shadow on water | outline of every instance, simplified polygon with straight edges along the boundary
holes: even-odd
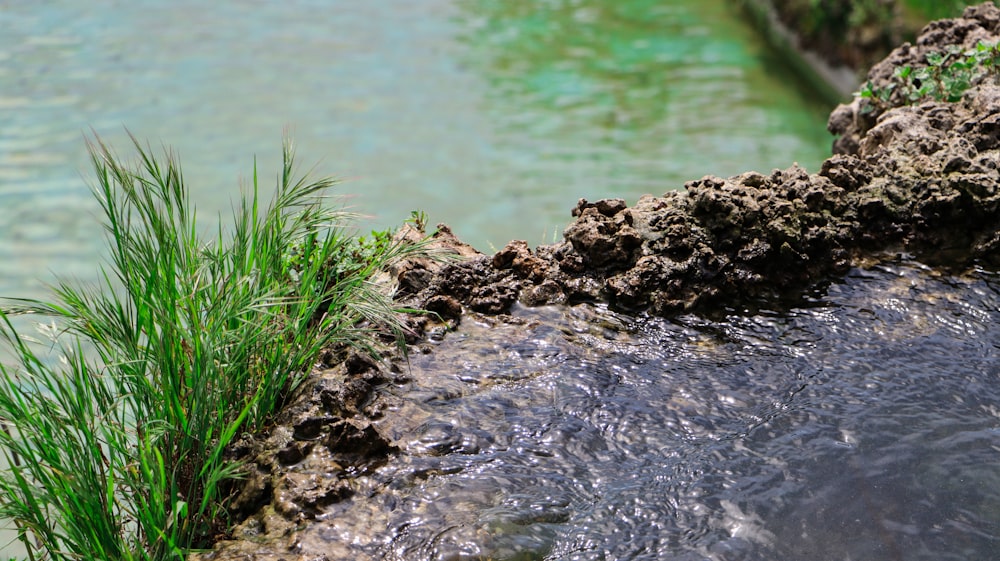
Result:
[[[331,507],[300,539],[303,544],[351,559],[616,560],[890,560],[993,559],[1000,532],[1000,330],[1000,277],[981,271],[950,277],[905,261],[856,270],[809,306],[709,320],[687,316],[672,321],[621,315],[587,305],[516,310],[517,324],[492,326],[470,317],[425,353],[411,356],[411,383],[392,389],[400,403],[378,423],[404,451],[369,479],[358,480],[359,496]]]

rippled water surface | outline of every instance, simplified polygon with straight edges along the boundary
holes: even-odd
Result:
[[[414,209],[426,210],[432,223],[448,222],[462,238],[487,251],[517,237],[538,245],[561,232],[577,199],[658,194],[710,173],[723,175],[800,163],[815,172],[831,144],[824,128],[828,105],[814,101],[774,61],[727,0],[531,0],[334,0],[236,1],[0,0],[0,263],[0,295],[38,294],[35,279],[56,273],[93,279],[103,243],[85,180],[91,176],[82,135],[93,129],[127,154],[123,125],[142,138],[176,147],[203,219],[229,210],[240,176],[249,177],[255,153],[266,181],[277,171],[282,130],[287,126],[299,146],[300,164],[350,180],[342,187],[357,210],[375,216],[365,225],[396,226]]]
[[[356,497],[335,505],[300,537],[304,546],[345,559],[620,560],[995,560],[1000,529],[1000,278],[989,272],[947,277],[908,262],[854,271],[846,280],[830,285],[809,304],[780,313],[736,314],[715,322],[690,316],[672,321],[622,316],[587,306],[517,310],[525,324],[490,328],[469,319],[425,353],[411,357],[412,383],[395,389],[402,403],[379,423],[403,451],[360,487]]]

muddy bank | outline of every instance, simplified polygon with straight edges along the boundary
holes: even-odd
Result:
[[[748,172],[731,178],[706,177],[687,183],[684,191],[644,197],[631,207],[621,200],[579,201],[561,243],[531,249],[524,241],[514,241],[492,256],[482,254],[457,239],[445,225],[434,234],[434,243],[462,256],[454,262],[411,261],[392,271],[403,305],[424,308],[435,315],[413,316],[410,353],[423,353],[460,321],[507,322],[511,306],[600,302],[619,310],[663,315],[780,305],[876,253],[900,252],[937,265],[963,267],[977,261],[996,265],[1000,240],[1000,88],[991,77],[972,87],[959,103],[930,102],[906,107],[896,98],[884,107],[865,110],[860,100],[837,108],[830,117],[830,131],[838,135],[835,153],[815,175],[795,166],[769,173]],[[406,384],[409,370],[389,346],[379,361],[354,353],[330,353],[295,402],[267,432],[244,440],[232,458],[247,461],[251,472],[232,512],[241,522],[232,538],[199,559],[348,559],[350,549],[337,550],[336,507],[351,497],[378,496],[380,482],[371,474],[398,454],[397,442],[378,431],[378,420],[397,403],[391,388]],[[935,23],[912,45],[899,47],[869,74],[873,81],[888,80],[895,64],[922,64],[927,50],[1000,39],[1000,9],[985,6],[968,10],[964,19]],[[303,530],[318,519],[330,525],[322,552],[301,542]],[[418,231],[406,228],[401,235],[421,238]]]

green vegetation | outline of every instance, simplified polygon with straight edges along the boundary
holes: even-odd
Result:
[[[903,0],[903,5],[910,10],[919,13],[922,18],[926,21],[937,19],[956,17],[961,15],[965,7],[973,5],[981,4],[983,0]]]
[[[927,100],[955,102],[960,100],[965,91],[978,79],[988,74],[995,74],[1000,64],[1000,48],[996,45],[991,45],[980,42],[975,48],[967,51],[955,46],[941,52],[931,52],[926,55],[927,66],[916,68],[909,66],[899,67],[894,71],[893,82],[883,87],[876,87],[870,80],[855,94],[870,101],[864,108],[868,111],[888,106],[894,92],[899,92],[903,103],[912,104]]]
[[[394,260],[421,251],[421,247],[396,245],[385,231],[362,241],[342,229],[351,216],[322,204],[334,180],[294,178],[292,147],[287,143],[274,201],[261,201],[255,165],[251,191],[233,211],[233,225],[209,243],[199,238],[195,217],[176,159],[169,151],[160,160],[133,138],[138,157],[133,163],[121,160],[98,138],[89,147],[97,178],[96,189],[110,246],[110,262],[97,286],[81,287],[60,281],[54,288],[54,301],[14,300],[0,314],[0,335],[16,358],[16,366],[0,365],[0,448],[10,464],[0,479],[0,517],[14,522],[31,559],[157,560],[182,558],[190,549],[208,546],[230,523],[227,501],[242,467],[226,455],[227,446],[244,431],[261,427],[306,376],[321,348],[335,343],[368,347],[374,331],[401,328],[389,293],[374,283],[374,275]],[[45,345],[15,331],[11,316],[28,314],[47,317]]]
[[[913,41],[919,31],[931,20],[959,17],[967,6],[979,4],[984,0],[767,0],[768,4],[775,8],[780,19],[799,34],[803,45],[820,53],[829,61],[836,64],[844,64],[860,72],[866,71],[903,41]],[[740,0],[745,4],[760,0]]]
[[[867,25],[876,24],[881,27],[890,27],[895,9],[893,2],[888,2],[884,0],[803,0],[803,1],[788,1],[789,8],[801,10],[802,31],[809,34],[830,33],[835,35],[847,33],[854,29]]]
[[[861,71],[873,65],[900,42],[903,31],[899,17],[899,0],[769,0],[780,20],[796,32],[803,47],[821,54],[828,63],[842,65]],[[742,0],[747,2],[760,0]]]

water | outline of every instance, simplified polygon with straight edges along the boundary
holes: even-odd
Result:
[[[356,210],[371,215],[362,228],[396,226],[416,208],[427,212],[432,222],[449,222],[460,236],[486,251],[517,237],[536,244],[557,238],[576,199],[618,196],[634,201],[641,193],[662,193],[708,173],[723,175],[788,166],[795,160],[814,172],[828,153],[829,140],[823,128],[829,107],[810,99],[723,0],[523,2],[428,0],[237,2],[70,0],[27,2],[0,0],[0,257],[0,296],[41,296],[52,275],[93,280],[105,245],[88,188],[91,174],[83,137],[94,131],[128,155],[124,126],[156,147],[164,143],[177,149],[207,233],[213,228],[211,217],[228,211],[257,158],[265,183],[278,171],[281,133],[286,127],[298,145],[301,165],[348,179],[342,191]]]
[[[50,280],[50,272],[90,280],[102,255],[103,238],[86,184],[91,174],[82,136],[94,131],[128,154],[123,126],[156,147],[163,143],[177,148],[202,219],[228,211],[257,155],[263,177],[268,184],[278,168],[282,130],[287,127],[298,145],[301,165],[348,179],[342,190],[356,210],[373,216],[362,227],[395,227],[415,209],[426,211],[432,224],[447,221],[463,239],[486,251],[517,238],[537,244],[558,238],[577,199],[659,194],[709,173],[722,175],[787,166],[796,161],[816,172],[831,143],[823,127],[829,107],[815,102],[782,69],[725,0],[534,1],[428,0],[237,2],[70,0],[31,2],[0,0],[0,200],[6,215],[0,222],[0,295],[41,295],[37,279]]]
[[[981,271],[949,277],[908,261],[856,270],[789,311],[732,314],[718,320],[688,317],[671,320],[624,316],[593,307],[518,309],[523,325],[492,327],[470,321],[410,361],[412,383],[392,390],[401,401],[378,423],[403,451],[371,477],[358,479],[356,497],[334,505],[295,538],[307,552],[325,553],[332,559],[647,560],[994,560],[1000,531],[1000,276]]]

